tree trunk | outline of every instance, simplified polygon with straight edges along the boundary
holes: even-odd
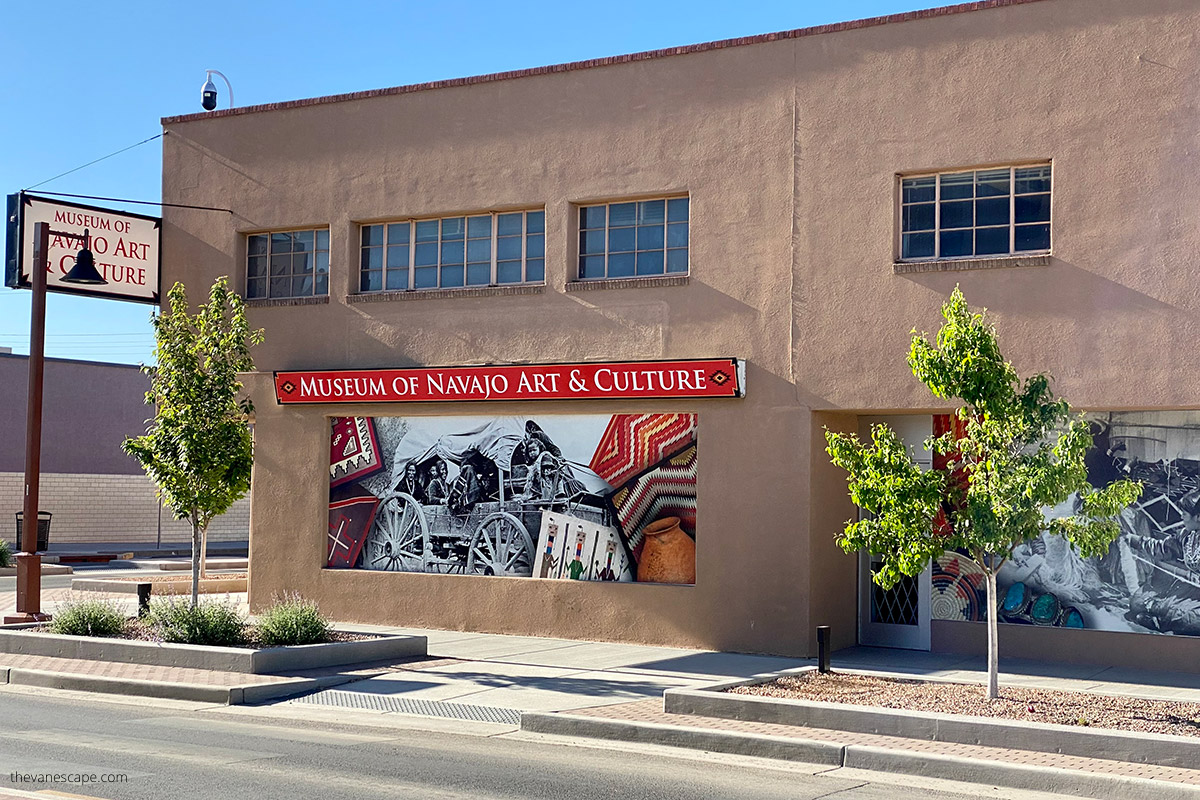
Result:
[[[987,615],[988,661],[988,675],[987,698],[991,700],[998,698],[998,600],[997,581],[995,571],[985,569],[987,588]]]
[[[206,578],[207,534],[207,524],[201,529],[200,538],[200,550],[199,573],[201,579]]]
[[[199,584],[201,567],[202,533],[196,516],[192,515],[192,578],[191,605],[194,609],[198,604]]]

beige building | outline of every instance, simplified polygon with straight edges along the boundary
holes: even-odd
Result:
[[[1191,271],[1200,247],[1200,195],[1196,195],[1200,5],[1191,0],[991,0],[930,11],[543,68],[164,119],[163,202],[230,208],[233,214],[165,208],[163,275],[200,295],[217,276],[229,276],[267,336],[246,383],[257,407],[250,602],[260,606],[285,589],[314,597],[337,619],[802,655],[814,652],[814,625],[831,624],[836,646],[861,642],[940,650],[981,651],[983,609],[970,569],[949,555],[923,578],[886,595],[863,582],[861,560],[838,550],[834,536],[855,511],[823,449],[823,429],[852,430],[885,416],[915,443],[929,432],[940,409],[904,364],[910,328],[935,329],[939,304],[956,285],[990,311],[1017,370],[1052,372],[1057,392],[1096,415],[1096,472],[1127,469],[1145,480],[1148,494],[1122,518],[1127,532],[1105,559],[1083,562],[1051,541],[1021,551],[1007,580],[1002,645],[1006,654],[1194,669],[1200,648],[1192,591],[1200,591],[1200,555],[1190,556],[1199,461],[1195,350],[1200,300]],[[277,403],[273,371],[298,371],[743,358],[745,397]],[[656,534],[621,503],[674,469],[691,476],[668,507],[694,545],[694,580],[586,580],[606,571],[579,549],[611,546],[634,579]],[[601,451],[639,418],[684,430],[614,473]],[[578,561],[577,581],[516,577]],[[559,522],[580,534],[553,541]]]

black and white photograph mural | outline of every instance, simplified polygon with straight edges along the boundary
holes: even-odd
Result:
[[[1200,636],[1200,411],[1128,411],[1088,414],[1095,442],[1087,457],[1089,482],[1098,488],[1121,476],[1142,481],[1143,494],[1119,515],[1121,534],[1102,558],[1082,559],[1063,538],[1049,535],[1019,546],[997,577],[1002,601],[998,611],[1001,621],[1030,624],[1118,631]],[[968,559],[948,552],[933,564],[934,619],[984,619],[982,576]],[[1046,512],[1051,517],[1070,515],[1075,497]]]

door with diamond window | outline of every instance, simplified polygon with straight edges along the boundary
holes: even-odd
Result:
[[[924,650],[930,650],[930,614],[931,570],[927,569],[916,577],[903,577],[892,589],[884,590],[872,581],[873,570],[878,566],[878,559],[862,552],[859,561],[859,643],[865,645]],[[925,415],[859,417],[859,436],[866,441],[874,424],[883,423],[892,427],[908,447],[914,458],[925,470],[932,467],[932,456],[924,447],[924,442],[932,433],[932,417]]]

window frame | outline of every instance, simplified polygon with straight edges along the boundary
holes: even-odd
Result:
[[[331,232],[329,226],[288,229],[277,229],[244,233],[245,256],[244,275],[246,283],[244,295],[247,300],[257,301],[278,300],[293,300],[328,296],[331,271]],[[293,248],[285,253],[273,251],[274,237],[280,235],[294,236],[308,233],[313,235],[313,249],[307,253],[312,257],[312,273],[294,272],[295,255],[306,251],[298,251]],[[291,291],[285,295],[274,295],[271,291],[273,279],[287,277],[292,288],[297,278],[309,278],[313,289],[307,294],[296,294]],[[286,275],[272,275],[271,259],[276,256],[288,255],[292,257],[292,266]],[[251,275],[251,264],[253,258],[263,258],[265,269],[262,275]],[[251,243],[254,237],[265,237],[266,252],[254,254]],[[324,290],[318,293],[321,254],[324,254]],[[252,287],[256,281],[261,281],[265,291],[261,294],[252,294]],[[319,247],[324,233],[325,247]]]
[[[613,199],[600,202],[584,202],[573,204],[577,214],[575,218],[575,269],[572,282],[588,283],[606,281],[654,280],[668,278],[681,278],[691,275],[691,193],[682,192],[655,196]],[[642,227],[636,220],[632,226],[617,226],[618,229],[629,228],[635,231],[634,251],[617,251],[618,255],[629,254],[634,257],[634,273],[630,275],[613,276],[609,274],[609,261],[612,254],[610,248],[611,214],[609,210],[613,205],[631,204],[637,205],[658,201],[664,202],[663,231],[663,247],[644,250],[638,249],[636,242],[636,231]],[[584,215],[588,209],[605,207],[604,248],[603,253],[584,252],[584,236],[586,232],[600,231],[600,228],[585,228]],[[687,218],[681,221],[687,226],[687,244],[683,247],[670,247],[669,226],[680,222],[670,220],[670,203],[674,200],[687,200]],[[663,256],[663,272],[639,274],[637,270],[637,256],[644,252],[661,252]],[[584,275],[584,257],[595,257],[601,255],[604,260],[604,274],[597,276]],[[687,255],[686,269],[673,271],[668,269],[668,253],[673,250],[684,250]]]
[[[423,216],[358,223],[358,255],[354,295],[373,295],[391,292],[430,292],[541,285],[545,285],[545,206],[434,216]],[[460,264],[442,264],[443,243],[457,241],[463,243],[463,281],[460,285],[442,286],[442,271],[446,266],[455,267]],[[489,283],[469,283],[468,266],[485,263],[469,261],[468,244],[472,241],[489,241]],[[416,233],[418,224],[431,222],[437,224],[437,239],[421,244],[433,244],[438,255],[436,264],[419,266],[415,263],[417,248]],[[406,273],[406,287],[388,287],[388,249],[395,246],[406,246],[408,250],[408,266],[391,268]],[[521,250],[519,259],[500,259],[499,254],[499,240],[519,238]],[[499,217],[521,214],[521,230],[519,234],[501,235],[499,231]],[[500,263],[520,263],[521,281],[498,282]],[[490,218],[490,234],[485,237],[469,237],[470,219]],[[443,239],[443,222],[458,219],[463,221],[462,239]],[[435,270],[438,278],[436,286],[416,286],[418,268]],[[389,238],[389,228],[406,224],[408,232],[406,242],[392,243]],[[377,249],[381,252],[380,267],[372,268],[363,263],[367,249]],[[369,244],[365,242],[366,231],[374,226],[382,228],[383,238],[380,244]],[[379,274],[380,288],[363,288],[364,275],[373,272]],[[542,237],[542,254],[530,257],[529,238]],[[541,278],[529,279],[529,263],[541,261]],[[540,231],[530,231],[530,214],[542,214]]]
[[[895,218],[894,263],[918,263],[987,260],[1051,254],[1053,249],[1054,221],[1054,172],[1052,160],[1034,161],[897,174],[895,186]],[[942,255],[941,233],[948,231],[971,231],[974,239],[974,233],[981,229],[1005,227],[1001,225],[978,225],[972,212],[972,225],[968,227],[942,228],[942,181],[943,177],[971,173],[992,172],[1004,169],[1008,170],[1008,234],[1008,250],[1001,253],[957,255]],[[904,199],[904,182],[922,178],[934,178],[933,228],[906,231],[904,227],[904,214],[907,207],[930,202],[906,203]],[[1050,206],[1047,220],[1019,224],[1016,217],[1017,197],[1032,197],[1046,195]],[[1019,225],[1042,225],[1048,226],[1049,240],[1046,247],[1029,250],[1016,250],[1017,229]],[[1049,189],[1045,191],[1018,193],[1016,170],[1044,167],[1049,169]],[[929,233],[933,234],[934,256],[904,256],[904,235],[915,233]],[[973,191],[971,199],[977,202],[981,198]],[[979,185],[976,177],[972,185]],[[952,198],[946,202],[952,202],[959,198]]]

